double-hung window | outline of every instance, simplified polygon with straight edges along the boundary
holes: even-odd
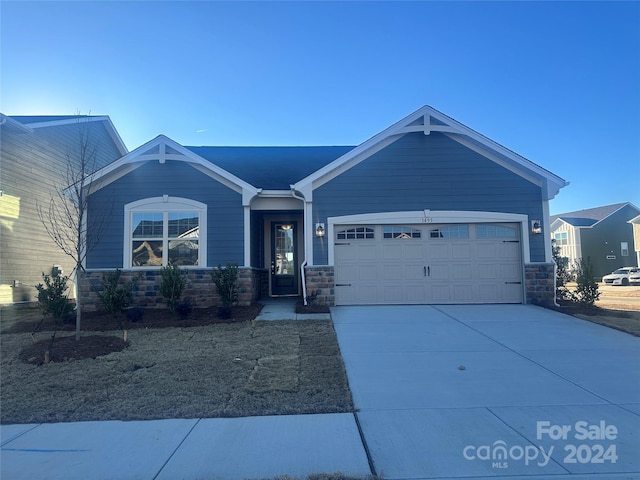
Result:
[[[129,268],[150,267],[158,267],[170,265],[187,266],[206,266],[206,205],[196,201],[180,198],[164,196],[146,199],[125,205],[125,234],[124,265]]]

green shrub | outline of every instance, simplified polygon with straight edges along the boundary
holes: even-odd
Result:
[[[561,299],[570,299],[570,292],[566,286],[566,284],[572,280],[572,276],[569,270],[569,258],[560,256],[560,252],[561,248],[558,246],[552,246],[552,256],[553,260],[556,265],[556,298]]]
[[[583,259],[576,261],[577,273],[577,287],[575,292],[570,292],[571,300],[584,306],[591,307],[599,299],[600,293],[598,289],[598,285],[593,273],[593,269],[589,257],[585,260]]]
[[[176,307],[180,302],[186,283],[186,274],[175,265],[170,265],[161,269],[161,276],[160,293],[166,300],[167,305],[171,312],[174,313]]]
[[[230,318],[231,314],[231,306],[237,302],[239,294],[237,285],[238,275],[238,265],[233,263],[228,263],[224,269],[219,264],[217,269],[212,271],[211,274],[212,280],[216,286],[217,290],[222,302],[222,306],[219,310],[221,318]]]
[[[137,278],[121,283],[120,284],[121,270],[117,269],[113,272],[108,272],[102,275],[102,292],[97,294],[105,310],[110,313],[115,317],[119,317],[123,310],[131,304],[133,297],[133,293],[137,286]]]
[[[38,292],[38,301],[39,305],[42,310],[44,315],[50,315],[58,322],[63,322],[68,313],[73,309],[73,304],[69,300],[65,292],[68,290],[67,282],[70,277],[61,275],[56,269],[49,275],[42,273],[43,282],[35,286]]]

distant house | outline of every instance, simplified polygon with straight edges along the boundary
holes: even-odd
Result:
[[[633,235],[636,257],[636,265],[640,267],[640,215],[639,215],[628,221],[632,225],[633,231]]]
[[[0,252],[0,305],[36,301],[36,290],[34,286],[42,281],[41,272],[50,273],[53,266],[58,264],[65,273],[70,273],[74,263],[59,250],[47,234],[37,214],[37,205],[47,207],[56,190],[67,186],[66,170],[68,158],[77,159],[81,135],[86,135],[88,145],[96,149],[95,167],[100,168],[115,160],[128,152],[119,135],[108,117],[104,116],[10,116],[0,115]]]
[[[551,217],[551,238],[555,245],[559,246],[561,255],[569,259],[570,264],[574,264],[576,260],[589,258],[593,266],[595,275],[599,277],[611,272],[620,267],[638,265],[638,259],[633,250],[638,248],[638,244],[634,242],[634,231],[629,221],[640,214],[640,209],[631,203],[626,202],[555,215]]]
[[[428,304],[545,302],[553,299],[553,264],[548,236],[549,202],[566,183],[563,179],[427,105],[357,146],[307,147],[187,147],[161,135],[102,168],[95,176],[89,215],[101,215],[107,204],[113,209],[106,232],[86,261],[88,275],[81,291],[88,307],[96,299],[88,285],[98,280],[104,271],[121,268],[125,277],[144,272],[137,301],[150,305],[161,303],[156,291],[161,266],[177,264],[188,272],[189,286],[186,294],[196,306],[214,302],[209,270],[220,264],[235,263],[240,266],[241,303],[250,303],[263,296],[315,297],[316,301],[332,305],[367,304]]]

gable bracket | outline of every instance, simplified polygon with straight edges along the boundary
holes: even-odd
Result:
[[[397,133],[402,134],[407,133],[418,132],[422,132],[426,135],[430,135],[431,132],[459,133],[457,129],[448,125],[432,124],[431,121],[431,116],[428,112],[423,117],[423,125],[411,125],[400,128]]]

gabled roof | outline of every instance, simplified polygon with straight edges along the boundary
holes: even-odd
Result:
[[[34,129],[59,126],[64,125],[70,125],[80,121],[87,122],[103,122],[114,143],[122,155],[128,154],[128,150],[122,139],[111,121],[110,117],[105,115],[62,115],[32,116],[12,115],[7,117],[23,125],[28,128]]]
[[[424,106],[348,152],[339,158],[292,186],[306,195],[311,195],[312,190],[329,181],[395,141],[407,133],[419,132],[428,135],[432,132],[440,132],[447,136],[537,185],[542,188],[544,199],[552,199],[568,182],[534,163],[429,106]]]
[[[169,161],[177,161],[184,162],[208,176],[217,180],[243,195],[243,199],[248,202],[253,195],[257,194],[259,190],[244,180],[208,161],[164,135],[160,135],[117,160],[104,167],[93,174],[85,183],[94,185],[93,191],[97,191],[148,162],[155,161],[162,163]]]
[[[356,147],[350,146],[299,146],[295,147],[283,146],[251,147],[205,146],[186,146],[185,148],[253,185],[264,190],[289,190],[291,185],[299,181],[343,155]]]
[[[561,220],[575,227],[592,227],[596,224],[607,218],[624,207],[628,205],[634,208],[640,213],[639,209],[629,202],[625,202],[615,204],[586,209],[554,215],[550,217],[550,223],[553,224],[556,220]]]

